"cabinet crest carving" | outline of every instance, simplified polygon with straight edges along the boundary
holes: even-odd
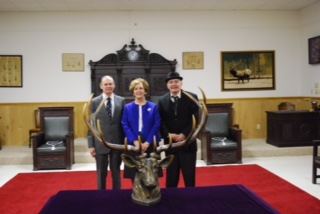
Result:
[[[150,89],[148,97],[152,101],[156,101],[158,96],[160,96],[167,92],[165,80],[168,72],[175,71],[177,62],[176,59],[172,60],[168,60],[158,53],[150,53],[150,51],[144,48],[141,44],[137,45],[133,38],[129,45],[125,44],[121,49],[116,51],[116,53],[109,53],[97,61],[90,60],[89,64],[91,68],[91,92],[96,96],[101,93],[99,83],[102,76],[109,75],[114,78],[116,86],[115,93],[128,99],[128,101],[133,98],[128,86],[132,80],[139,77],[147,80],[150,85]]]

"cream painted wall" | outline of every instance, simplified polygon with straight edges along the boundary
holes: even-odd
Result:
[[[246,11],[164,12],[74,12],[26,13],[0,13],[0,19],[7,22],[0,22],[0,54],[23,54],[23,88],[0,88],[0,103],[49,102],[69,102],[86,101],[90,95],[90,69],[88,65],[89,60],[97,61],[107,54],[114,53],[134,38],[136,42],[152,52],[159,53],[169,60],[178,59],[177,71],[184,77],[184,89],[199,93],[197,86],[201,86],[206,92],[208,98],[217,98],[305,96],[309,95],[304,84],[308,84],[307,80],[300,80],[305,72],[301,70],[303,62],[300,58],[306,58],[302,42],[302,31],[300,15],[307,17],[308,13],[271,11]],[[275,50],[276,56],[276,90],[236,92],[221,92],[220,57],[220,51],[241,51],[243,50]],[[85,72],[62,72],[62,53],[85,53]],[[182,70],[182,53],[186,51],[203,51],[205,56],[205,65],[203,70]],[[310,32],[314,25],[318,28],[320,21],[316,20],[314,24],[307,26]]]

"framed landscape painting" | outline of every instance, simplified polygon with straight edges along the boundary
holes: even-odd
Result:
[[[320,63],[320,36],[316,36],[318,37],[309,38],[308,41],[309,61],[309,64],[316,64]]]
[[[275,90],[275,51],[227,51],[225,52],[221,52],[221,69],[222,91],[234,91],[257,90]]]

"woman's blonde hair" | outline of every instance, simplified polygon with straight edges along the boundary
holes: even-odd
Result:
[[[142,84],[144,88],[146,93],[149,91],[149,85],[147,81],[141,78],[137,78],[133,80],[132,80],[129,87],[129,89],[133,94],[134,88],[135,88],[137,84],[142,83]]]

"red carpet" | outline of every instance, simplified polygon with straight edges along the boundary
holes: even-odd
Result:
[[[197,186],[213,186],[233,184],[241,184],[250,189],[258,195],[273,207],[283,214],[307,213],[312,214],[320,214],[320,201],[316,198],[312,196],[270,172],[257,165],[243,165],[241,166],[205,167],[197,168]],[[37,173],[23,173],[19,174],[3,186],[0,190],[0,212],[6,214],[15,213],[38,213],[50,197],[62,190],[92,190],[96,189],[96,173],[93,171],[85,172],[59,172]],[[131,189],[131,181],[123,179],[123,189]],[[160,178],[160,182],[162,189],[164,186],[164,178]],[[111,182],[108,176],[108,189],[110,189]],[[178,187],[184,187],[181,182]]]

